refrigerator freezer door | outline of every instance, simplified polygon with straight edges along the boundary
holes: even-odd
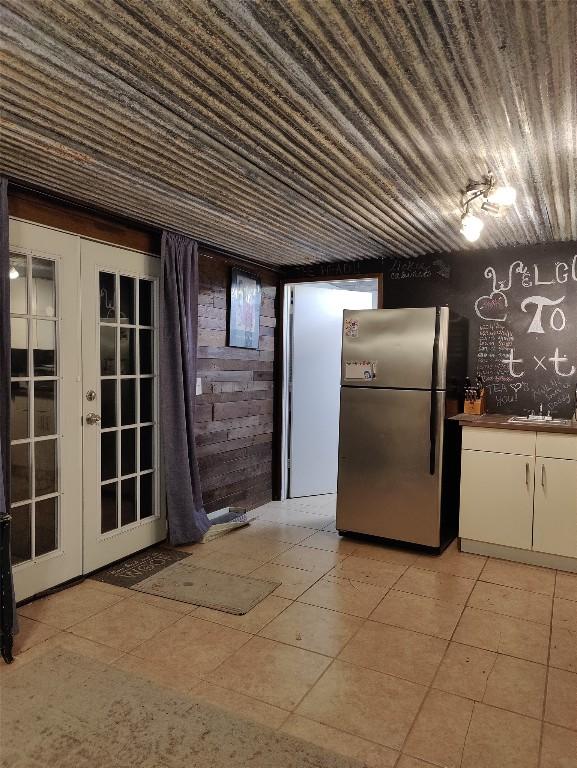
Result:
[[[432,382],[433,360],[436,324],[436,307],[423,308],[374,310],[345,310],[344,321],[341,374],[341,384],[347,386],[367,386],[375,388],[387,387],[405,389],[430,389]],[[368,381],[361,378],[347,378],[347,372],[353,369],[346,364],[356,362],[374,363],[374,378]],[[448,308],[440,309],[439,362],[438,371],[443,372],[443,339],[447,334],[443,331],[448,315]],[[436,388],[443,388],[444,384],[438,380]]]
[[[434,392],[436,430],[431,444],[430,436],[431,416],[431,393],[426,391],[342,387],[341,400],[337,518],[337,530],[361,533],[434,547],[440,546],[440,486],[445,392]]]

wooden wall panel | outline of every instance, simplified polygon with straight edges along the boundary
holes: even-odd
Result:
[[[235,261],[201,250],[199,268],[199,300],[198,375],[202,380],[203,394],[197,398],[198,414],[196,431],[202,488],[206,509],[212,511],[228,506],[253,508],[272,499],[274,375],[277,275],[269,270],[250,268],[251,272],[259,274],[262,285],[259,350],[251,350],[226,347],[227,315],[227,294],[231,268]]]

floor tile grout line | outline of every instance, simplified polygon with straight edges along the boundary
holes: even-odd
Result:
[[[558,572],[555,570],[553,597],[551,609],[549,632],[549,639],[547,655],[547,662],[543,700],[542,707],[542,714],[539,741],[538,757],[539,765],[541,765],[542,757],[544,734],[549,682],[552,638],[553,625],[554,597],[556,590]]]
[[[423,709],[425,701],[427,700],[431,692],[436,689],[433,688],[433,683],[436,676],[445,659],[456,631],[474,588],[480,577],[479,573],[465,603],[461,608],[461,611],[449,638],[447,640],[447,645],[437,668],[437,671],[427,689],[422,701],[402,744],[400,751],[400,756],[404,755],[404,750],[414,729],[418,719]],[[461,767],[463,758],[466,740],[472,719],[474,710],[475,702],[473,702],[473,706],[461,752],[459,763]],[[401,761],[399,756],[398,762]]]
[[[554,594],[547,593],[529,589],[528,588],[510,584],[504,584],[500,582],[490,581],[483,579],[479,579],[480,582],[484,584],[488,584],[499,587],[504,587],[510,589],[529,593],[530,594],[536,595],[548,598],[553,598]]]
[[[297,710],[304,700],[321,681],[337,661],[342,664],[348,664],[349,662],[339,661],[336,657],[331,659],[331,662],[307,692],[304,694],[291,712],[291,716],[298,716],[341,733],[347,734],[353,737],[366,742],[372,744],[394,751],[398,751],[395,747],[376,741],[365,736],[361,736],[357,733],[330,725],[328,725],[322,721],[308,715],[299,715]],[[386,673],[377,673],[380,674],[388,674]]]
[[[66,632],[75,636],[82,637],[82,636],[70,631],[75,627],[84,622],[94,618],[102,613],[107,611],[125,601],[133,600],[135,598],[131,595],[127,595],[123,596],[119,596],[119,598],[116,602],[97,610],[95,613],[85,616],[66,627],[57,627],[54,625],[43,622],[37,619],[33,619],[23,614],[18,614],[21,616],[28,619],[61,631],[62,632]],[[144,601],[137,601],[168,614],[173,614],[179,617],[181,617],[188,614],[183,614],[163,608],[160,608]],[[44,598],[40,598],[41,601]]]
[[[293,714],[291,710],[287,710],[277,705],[272,704],[249,694],[235,690],[214,682],[205,678],[201,677],[200,682],[207,683],[226,692],[232,692],[247,698],[256,703],[271,707],[287,714],[286,716],[280,725],[273,728],[270,726],[273,730],[278,730],[283,727],[289,717]],[[192,692],[193,685],[189,691],[189,695],[195,696]]]

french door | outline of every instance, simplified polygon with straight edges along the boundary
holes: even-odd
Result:
[[[164,539],[165,519],[160,490],[158,423],[158,260],[148,255],[105,245],[46,227],[10,219],[12,372],[11,387],[11,487],[12,551],[16,597],[19,601]]]
[[[72,578],[82,573],[82,489],[80,468],[82,459],[80,328],[80,243],[77,237],[54,230],[10,219],[11,381],[11,481],[12,553],[16,596],[19,600]]]
[[[160,507],[158,416],[158,296],[160,265],[158,259],[145,254],[83,240],[81,244],[82,291],[83,303],[82,330],[83,367],[84,521],[84,571],[88,572],[161,540],[165,534],[165,520]]]

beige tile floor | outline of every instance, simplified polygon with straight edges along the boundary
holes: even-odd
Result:
[[[159,685],[176,689],[253,720],[355,758],[369,768],[577,768],[577,576],[459,553],[455,544],[438,558],[340,538],[334,528],[334,497],[320,497],[297,501],[269,503],[254,512],[257,518],[250,527],[211,542],[186,548],[204,566],[281,581],[283,585],[245,616],[236,616],[144,595],[91,580],[22,607],[15,668],[56,645],[100,659]],[[1,675],[11,674],[11,668],[2,666]]]

